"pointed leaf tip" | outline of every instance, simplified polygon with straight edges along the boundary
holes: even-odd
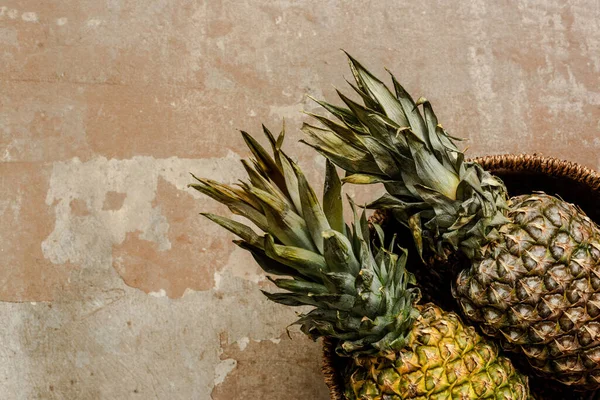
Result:
[[[318,200],[314,191],[308,182],[305,176],[299,167],[295,164],[291,166],[294,168],[298,181],[298,188],[302,209],[303,216],[312,238],[318,250],[322,253],[323,247],[322,232],[331,228],[322,207]]]
[[[323,198],[323,210],[331,228],[341,233],[345,233],[345,225],[343,217],[343,205],[341,187],[341,183],[335,165],[328,159],[326,159],[326,167],[324,187]]]

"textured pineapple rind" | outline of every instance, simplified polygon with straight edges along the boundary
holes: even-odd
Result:
[[[453,290],[467,319],[478,324],[485,334],[499,339],[505,349],[522,353],[539,374],[579,388],[597,389],[600,381],[600,230],[581,210],[555,197],[543,194],[517,196],[510,201],[508,217],[511,221],[500,229],[503,240],[490,243],[484,250],[482,257],[472,263],[471,267],[462,271],[457,278]]]
[[[357,357],[344,373],[346,386],[345,397],[349,400],[446,399],[452,398],[469,399],[500,399],[513,400],[530,398],[527,377],[517,372],[508,359],[499,355],[496,345],[477,334],[473,327],[464,325],[456,314],[446,312],[434,305],[429,304],[422,306],[417,306],[421,312],[408,337],[407,347],[398,352],[371,357],[365,356]]]
[[[349,55],[350,67],[356,82],[352,87],[362,100],[362,105],[339,93],[347,108],[318,101],[337,121],[318,115],[314,117],[323,127],[306,124],[302,128],[309,139],[309,144],[347,172],[344,182],[359,184],[383,183],[386,193],[368,205],[372,208],[387,209],[402,224],[410,228],[418,252],[426,258],[447,259],[470,259],[473,265],[460,273],[454,268],[425,267],[417,275],[426,289],[432,288],[435,300],[436,282],[458,278],[454,292],[468,318],[479,325],[484,333],[499,338],[505,348],[523,352],[542,375],[572,386],[578,390],[600,388],[600,347],[598,341],[600,330],[596,313],[600,307],[599,228],[575,208],[552,196],[536,194],[516,198],[509,204],[506,188],[502,181],[476,163],[464,161],[464,156],[439,122],[429,101],[420,97],[416,102],[392,75],[392,90]]]

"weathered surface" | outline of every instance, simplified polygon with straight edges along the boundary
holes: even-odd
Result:
[[[346,49],[379,73],[391,68],[411,92],[431,99],[443,125],[455,135],[467,137],[470,155],[512,152],[540,152],[600,168],[600,7],[596,1],[491,2],[482,0],[430,3],[386,0],[377,2],[142,0],[74,1],[6,0],[0,2],[0,299],[0,399],[85,399],[327,399],[327,392],[319,373],[319,346],[294,333],[291,341],[284,332],[295,312],[267,303],[258,290],[269,286],[248,255],[230,243],[231,236],[197,215],[201,211],[226,213],[225,209],[187,189],[188,171],[232,183],[243,175],[238,159],[248,155],[236,129],[258,132],[261,120],[276,130],[284,116],[291,136],[286,146],[314,180],[322,174],[323,160],[297,141],[302,109],[316,110],[304,94],[331,98],[349,72],[339,48]]]

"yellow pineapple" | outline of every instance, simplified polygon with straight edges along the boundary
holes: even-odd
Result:
[[[421,97],[416,103],[392,75],[393,92],[350,56],[350,64],[356,83],[353,87],[364,103],[360,104],[339,93],[347,109],[319,101],[339,122],[315,115],[324,127],[305,125],[303,130],[309,135],[311,145],[348,173],[343,181],[360,184],[382,183],[388,192],[369,207],[389,210],[398,222],[410,228],[417,248],[425,258],[443,260],[452,254],[467,260],[465,266],[457,271],[441,269],[442,263],[421,269],[418,275],[426,281],[454,280],[453,293],[468,320],[477,324],[484,333],[499,340],[504,348],[521,353],[539,374],[579,389],[600,389],[600,228],[577,207],[551,195],[538,193],[510,198],[502,181],[473,162],[466,162],[454,142],[439,123],[429,102]]]
[[[243,135],[255,158],[244,162],[250,181],[231,186],[199,177],[192,187],[226,205],[235,213],[247,218],[262,230],[262,234],[239,222],[211,214],[204,215],[238,236],[237,245],[251,252],[258,264],[269,274],[288,277],[270,280],[283,292],[265,293],[270,300],[289,306],[311,306],[312,310],[296,321],[304,333],[314,339],[324,337],[337,341],[336,353],[345,359],[346,366],[341,373],[346,385],[345,395],[348,400],[445,399],[529,399],[528,379],[514,368],[509,360],[500,354],[495,344],[479,336],[472,327],[465,326],[456,314],[446,312],[432,304],[419,305],[419,291],[412,285],[413,277],[405,270],[406,252],[395,253],[394,239],[385,249],[383,231],[376,224],[377,242],[370,242],[370,232],[364,212],[360,216],[354,211],[354,222],[349,226],[344,223],[340,182],[333,164],[327,162],[324,197],[321,205],[301,170],[281,149],[283,132],[277,139],[265,128],[266,135],[272,147],[273,157],[248,134]]]

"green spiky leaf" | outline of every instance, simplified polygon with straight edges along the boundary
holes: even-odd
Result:
[[[345,235],[345,226],[343,214],[343,210],[341,182],[336,170],[335,165],[328,160],[326,162],[326,167],[323,196],[323,210],[331,228]]]
[[[240,237],[245,241],[254,246],[261,248],[263,248],[263,238],[257,234],[249,227],[243,224],[233,220],[213,214],[209,213],[200,213],[205,217],[221,226]]]
[[[316,246],[321,254],[323,251],[323,243],[322,232],[326,231],[330,229],[329,223],[323,211],[316,195],[310,186],[304,175],[300,169],[296,167],[295,172],[298,179],[300,196],[300,200],[302,205],[303,214],[306,225]]]
[[[320,277],[322,273],[327,271],[327,265],[324,257],[310,250],[304,248],[275,244],[273,239],[269,234],[265,239],[265,253],[270,257],[277,261],[282,263],[300,272],[304,275],[315,277]]]
[[[334,230],[329,230],[324,232],[323,231],[324,249],[324,253],[328,266],[328,271],[338,272],[345,271],[354,275],[358,274],[360,267],[359,261],[356,258],[352,248],[352,245],[346,236]]]

